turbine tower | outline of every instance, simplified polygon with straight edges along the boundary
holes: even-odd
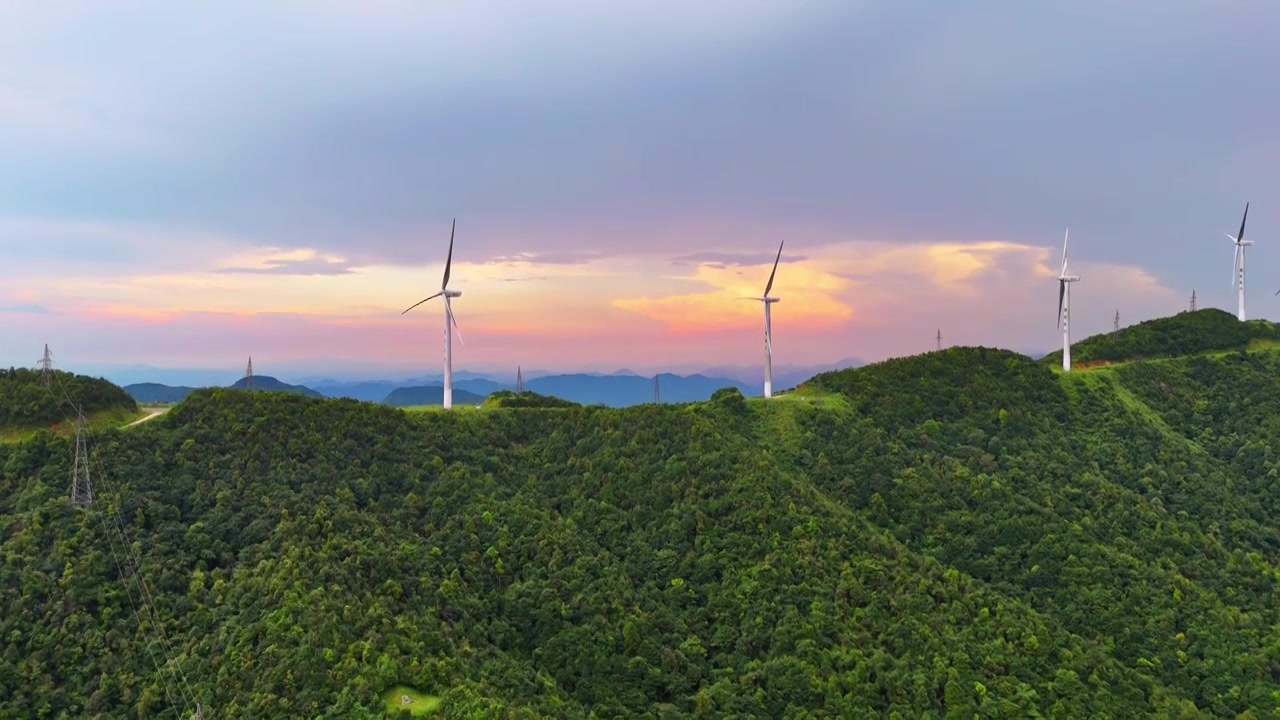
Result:
[[[445,309],[444,326],[444,382],[442,404],[444,409],[451,409],[452,402],[451,331],[457,330],[459,337],[459,342],[463,343],[461,333],[451,309],[450,299],[460,297],[462,292],[448,289],[447,284],[450,277],[452,252],[456,227],[456,217],[452,225],[449,248],[440,291],[416,303],[403,311],[402,315],[416,307],[436,297],[442,297]]]
[[[1070,283],[1080,281],[1080,276],[1068,276],[1067,249],[1069,234],[1069,228],[1064,235],[1064,246],[1060,274],[1058,278],[1060,284],[1058,318],[1058,323],[1063,333],[1063,347],[1062,366],[1064,371],[1070,371],[1071,362],[1069,321],[1070,317]]]
[[[780,244],[774,265],[762,296],[758,298],[743,298],[762,302],[764,306],[765,330],[765,354],[764,377],[764,398],[772,398],[771,345],[771,316],[770,305],[781,300],[777,297],[771,297],[769,293],[772,287],[785,240]]]
[[[1238,236],[1226,235],[1235,245],[1235,255],[1233,269],[1232,285],[1237,288],[1238,298],[1238,318],[1241,322],[1246,320],[1245,297],[1245,255],[1244,248],[1254,243],[1244,240],[1245,226],[1249,204],[1247,202]]]

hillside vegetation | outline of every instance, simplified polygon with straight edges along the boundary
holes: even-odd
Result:
[[[414,386],[398,388],[390,392],[382,402],[387,405],[395,407],[408,407],[426,405],[443,405],[443,386]],[[452,396],[454,404],[480,404],[485,400],[483,396],[464,390],[454,388]]]
[[[1240,350],[1260,341],[1280,341],[1280,326],[1262,319],[1241,323],[1236,316],[1216,308],[1207,308],[1193,312],[1184,312],[1174,316],[1150,320],[1112,332],[1093,336],[1072,344],[1072,368],[1131,360],[1160,359],[1214,351]],[[1062,353],[1060,349],[1040,359],[1045,364],[1061,366]]]
[[[137,415],[138,404],[122,389],[103,379],[55,370],[47,388],[38,371],[20,368],[6,370],[0,370],[0,431],[13,432],[44,427],[65,425],[68,415],[74,415],[73,405],[79,406],[90,417],[108,415],[122,419]]]
[[[250,388],[250,378],[242,378],[231,385],[232,389],[260,391],[267,391],[282,392],[301,395],[314,398],[323,398],[320,393],[306,386],[289,384],[271,376],[255,375],[252,379],[252,387]]]
[[[128,431],[104,434],[96,450],[115,487],[172,649],[196,696],[215,717],[386,718],[402,693],[443,718],[731,717],[848,718],[1094,717],[1261,718],[1280,713],[1280,414],[1280,351],[1228,352],[1118,365],[1065,375],[1013,352],[956,348],[816,377],[783,400],[754,400],[729,387],[702,404],[542,409],[489,404],[481,412],[412,414],[367,403],[221,390],[198,390],[165,416]],[[0,446],[0,638],[0,716],[177,718],[144,641],[153,635],[134,615],[96,514],[73,510],[65,500],[70,448],[66,438],[44,433],[30,442]]]

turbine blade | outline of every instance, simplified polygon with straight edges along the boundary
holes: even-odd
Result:
[[[1064,233],[1064,242],[1061,267],[1060,275],[1065,275],[1067,270],[1067,254],[1069,235],[1069,229],[1068,227]]]
[[[1062,320],[1062,313],[1066,284],[1066,280],[1060,280],[1059,306],[1058,307],[1057,324],[1060,329]]]
[[[438,292],[416,303],[408,308],[406,310],[402,311],[402,315],[406,313],[416,307],[426,302],[431,299],[433,299],[442,295],[442,293]]]
[[[445,308],[451,322],[457,334],[460,344],[466,344],[463,340],[462,335],[455,316],[452,312],[450,303],[447,297],[445,299]]]
[[[1246,207],[1242,218],[1242,222],[1237,237],[1239,241],[1243,241],[1245,237],[1245,225],[1247,220],[1247,216],[1249,205],[1249,203],[1246,203]]]
[[[779,250],[772,270],[763,295],[764,297],[768,296],[772,286],[776,272],[776,271],[785,240],[780,243]]]
[[[454,218],[451,233],[450,242],[447,259],[442,282],[442,290],[446,288],[450,277],[452,252],[454,241],[454,234],[456,230],[456,218]]]

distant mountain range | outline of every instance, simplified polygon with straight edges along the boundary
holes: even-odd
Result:
[[[603,404],[616,407],[652,402],[655,396],[654,376],[643,376],[625,368],[608,373],[596,372],[553,374],[535,370],[523,373],[526,390],[583,404]],[[288,391],[316,397],[343,397],[398,406],[441,404],[443,389],[440,375],[427,375],[399,380],[341,380],[319,377],[306,377],[302,384],[292,385],[269,376],[254,376],[254,389]],[[760,366],[722,366],[688,374],[662,373],[657,376],[657,391],[662,402],[688,402],[706,400],[718,389],[732,387],[749,396],[761,394],[764,369]],[[454,374],[454,401],[459,404],[478,403],[496,390],[515,390],[514,377],[497,379],[480,373],[461,371]],[[862,365],[860,360],[851,358],[836,363],[811,366],[774,366],[774,388],[781,390],[789,389],[823,371]],[[125,390],[140,403],[178,402],[194,388],[187,386],[172,386],[151,382],[125,385]],[[230,386],[243,388],[246,381],[242,379]]]
[[[170,386],[157,383],[136,383],[122,388],[139,403],[146,404],[179,402],[189,393],[197,388],[186,386]],[[289,392],[317,398],[326,397],[320,393],[305,386],[288,384],[270,376],[259,376],[255,375],[252,382],[253,390]],[[243,378],[228,387],[236,389],[248,389],[248,378]]]

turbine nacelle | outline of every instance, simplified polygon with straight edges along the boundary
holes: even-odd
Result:
[[[451,298],[462,297],[462,291],[453,290],[449,290],[442,290],[443,297]]]

